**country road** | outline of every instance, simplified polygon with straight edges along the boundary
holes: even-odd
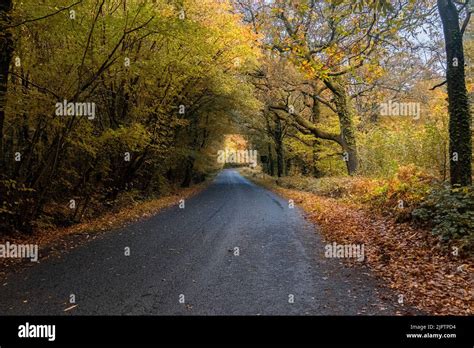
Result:
[[[58,257],[51,257],[8,277],[0,286],[0,315],[34,314],[39,315],[243,315],[390,315],[403,310],[396,306],[396,296],[379,283],[365,266],[347,267],[340,260],[324,258],[324,242],[313,225],[305,220],[302,211],[297,208],[290,209],[287,201],[271,192],[250,182],[234,170],[223,170],[206,190],[186,201],[184,210],[175,205],[150,218],[107,233]],[[71,294],[74,294],[77,306],[65,312]],[[124,249],[130,247],[130,256],[125,256]]]

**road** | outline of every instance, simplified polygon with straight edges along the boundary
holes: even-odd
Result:
[[[223,170],[206,190],[186,201],[183,209],[176,205],[150,218],[113,231],[66,253],[61,257],[50,257],[7,277],[0,285],[0,315],[38,314],[45,315],[314,315],[392,315],[397,309],[396,296],[380,284],[365,266],[348,267],[338,259],[324,258],[324,242],[313,225],[305,220],[303,212],[296,208],[291,209],[286,200],[269,191],[250,182],[234,170]],[[68,302],[73,293],[77,306],[65,312],[72,305]],[[125,255],[126,248],[130,248],[130,256]]]

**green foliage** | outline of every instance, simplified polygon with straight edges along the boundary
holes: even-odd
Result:
[[[435,176],[443,178],[446,174],[447,166],[447,135],[445,125],[432,123],[417,125],[410,120],[405,121],[399,120],[396,126],[386,126],[374,127],[367,131],[359,135],[359,154],[361,158],[360,165],[360,173],[364,175],[389,178],[394,175],[400,166],[415,165]]]
[[[214,170],[211,154],[215,152],[231,113],[245,114],[254,112],[258,105],[253,95],[253,86],[245,79],[259,56],[254,33],[232,12],[228,3],[211,0],[195,0],[173,1],[159,0],[155,1],[124,1],[119,3],[84,1],[72,6],[76,18],[67,10],[11,29],[14,45],[14,59],[11,63],[5,117],[2,121],[5,167],[0,168],[0,230],[26,230],[77,221],[118,203],[142,196],[159,195],[188,180],[187,185],[201,180]],[[60,9],[57,1],[47,0],[40,2],[29,0],[15,3],[13,18],[15,23],[43,17]],[[64,101],[96,104],[96,118],[55,115],[55,103]],[[21,153],[21,161],[14,161],[15,153]],[[76,201],[75,209],[68,206],[71,199]]]
[[[432,232],[440,237],[443,242],[456,242],[460,244],[464,252],[471,254],[474,252],[474,187],[452,188],[445,184],[444,186],[434,189],[431,192],[423,201],[420,206],[413,211],[412,215],[418,222],[432,226]]]

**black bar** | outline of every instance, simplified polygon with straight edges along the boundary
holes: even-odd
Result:
[[[2,316],[0,320],[0,348],[7,348],[11,345],[22,345],[97,344],[128,344],[132,345],[149,343],[200,344],[256,343],[261,344],[298,344],[313,343],[334,345],[375,344],[430,346],[446,345],[451,347],[458,346],[472,347],[474,332],[473,317],[459,317],[447,316],[429,317],[425,316],[413,317],[372,317],[367,316],[351,317],[341,316],[319,317],[219,317],[215,316],[201,317],[188,317],[176,316],[172,317],[138,316],[63,316],[59,317],[45,316]],[[18,338],[19,326],[27,323],[37,325],[55,325],[55,339],[52,343],[46,338]],[[407,338],[407,334],[455,334],[456,338]],[[420,326],[425,326],[424,330],[420,331]],[[450,325],[455,327],[448,327],[442,325]]]

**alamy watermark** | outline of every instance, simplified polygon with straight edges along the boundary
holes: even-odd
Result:
[[[31,262],[38,262],[38,245],[34,244],[13,244],[9,242],[4,243],[6,244],[0,244],[0,258],[29,258]]]
[[[56,325],[43,325],[31,324],[27,321],[26,323],[18,327],[18,338],[46,338],[50,341],[55,341]]]
[[[420,103],[414,102],[398,102],[390,100],[388,102],[380,103],[380,114],[383,116],[396,116],[411,117],[415,120],[419,119],[421,115],[421,107]]]
[[[93,102],[81,102],[83,103],[75,102],[69,102],[65,99],[63,102],[59,102],[55,104],[56,109],[55,116],[86,116],[90,120],[95,119],[96,109],[96,104]]]
[[[217,162],[223,164],[227,163],[240,164],[248,164],[252,167],[255,167],[257,164],[257,150],[235,150],[227,148],[224,150],[219,150],[218,155]]]
[[[360,262],[364,261],[365,256],[364,249],[364,244],[338,244],[334,242],[331,244],[327,244],[325,247],[325,258],[354,258]]]

